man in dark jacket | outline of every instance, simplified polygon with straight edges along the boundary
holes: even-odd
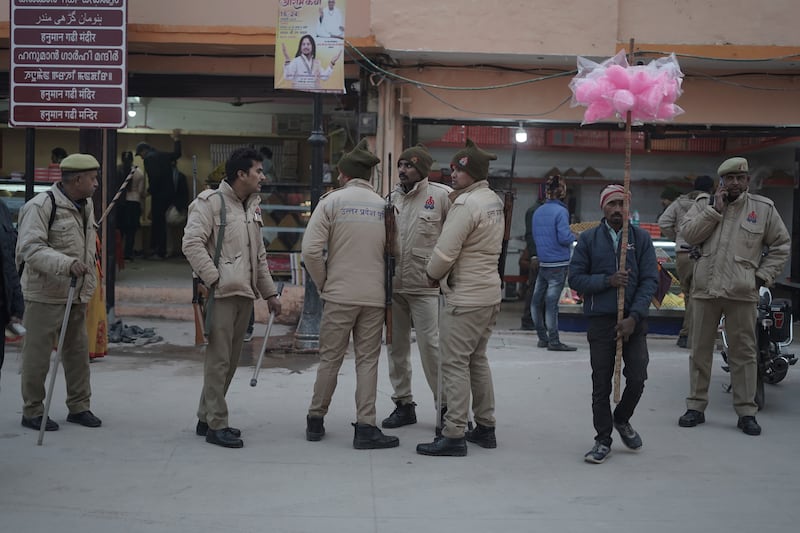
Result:
[[[0,201],[0,262],[2,266],[0,273],[0,324],[4,329],[14,324],[20,325],[24,309],[24,304],[19,277],[15,262],[15,251],[17,235],[13,225],[11,213],[3,201]],[[0,331],[0,369],[2,369],[5,351],[5,335]]]
[[[589,343],[593,385],[592,398],[593,422],[597,433],[594,446],[584,457],[587,462],[602,464],[610,453],[612,426],[619,432],[623,442],[629,449],[638,450],[642,445],[642,439],[629,423],[643,392],[649,358],[646,341],[648,308],[658,285],[657,264],[653,244],[648,232],[631,225],[629,229],[625,268],[618,268],[623,220],[624,187],[611,184],[602,191],[600,201],[604,216],[599,226],[581,233],[570,264],[569,286],[583,295],[584,314],[588,319],[587,339]],[[612,414],[609,397],[611,392],[616,350],[616,338],[621,336],[623,340],[624,373],[626,380],[621,400]],[[625,291],[624,319],[617,323],[617,294],[620,287]]]
[[[156,150],[143,141],[137,145],[135,155],[142,157],[148,181],[148,190],[151,195],[151,238],[150,247],[154,256],[161,259],[166,258],[166,210],[175,203],[176,188],[174,180],[174,162],[182,156],[179,134],[180,130],[174,130],[172,137],[174,141],[173,152],[163,152]]]

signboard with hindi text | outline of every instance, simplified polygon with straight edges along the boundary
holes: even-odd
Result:
[[[121,128],[126,122],[127,38],[126,34],[127,12],[127,0],[10,0],[11,20],[10,102],[9,124],[16,127],[56,127]]]
[[[302,91],[324,93],[344,93],[345,0],[278,0],[279,15],[276,40],[274,84],[275,89],[290,89]]]

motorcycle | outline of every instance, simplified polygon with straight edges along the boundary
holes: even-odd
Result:
[[[782,350],[793,342],[793,321],[791,303],[786,299],[773,299],[771,292],[768,288],[762,286],[759,290],[759,300],[757,306],[756,336],[757,358],[757,386],[754,400],[759,410],[763,409],[765,402],[765,384],[775,385],[786,377],[789,367],[796,364],[797,358],[794,354],[786,353]],[[727,353],[728,344],[725,329],[725,316],[720,319],[719,331],[722,343],[721,355],[724,361],[723,370],[729,372]],[[729,383],[725,388],[726,392],[730,392],[732,387]]]

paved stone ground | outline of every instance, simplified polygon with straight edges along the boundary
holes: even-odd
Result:
[[[344,363],[321,443],[304,441],[305,416],[315,375],[316,358],[277,352],[268,358],[254,389],[249,384],[261,337],[248,344],[229,394],[232,424],[242,429],[246,448],[234,451],[210,445],[194,435],[195,413],[202,377],[202,349],[194,348],[192,323],[131,317],[138,326],[155,327],[166,342],[146,346],[114,345],[108,357],[92,365],[93,411],[104,420],[102,429],[88,429],[65,422],[63,376],[58,377],[51,413],[62,429],[46,435],[43,447],[36,446],[36,432],[21,427],[17,347],[9,346],[0,392],[0,532],[152,532],[438,532],[676,532],[792,532],[800,519],[800,464],[793,459],[800,433],[800,368],[792,368],[784,382],[767,390],[767,407],[757,416],[765,431],[759,438],[738,432],[730,395],[722,391],[727,379],[716,360],[706,424],[689,430],[677,426],[688,384],[688,352],[675,347],[674,338],[650,338],[650,378],[633,424],[645,440],[642,452],[629,452],[616,441],[613,454],[604,465],[588,465],[581,459],[592,443],[588,349],[584,334],[563,334],[563,341],[579,346],[577,353],[555,353],[535,348],[535,335],[509,330],[519,324],[519,304],[506,304],[489,347],[496,392],[498,449],[488,451],[472,445],[466,458],[433,458],[416,455],[415,444],[433,438],[433,401],[414,353],[414,377],[419,423],[388,432],[401,437],[399,449],[362,451],[352,449],[354,410],[354,366],[350,355]],[[384,358],[379,369],[378,419],[387,416],[393,407]],[[276,329],[276,341],[291,335],[291,329]]]

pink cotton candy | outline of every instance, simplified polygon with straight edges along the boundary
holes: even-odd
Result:
[[[629,90],[619,89],[613,95],[611,101],[613,109],[618,113],[623,114],[632,109],[636,102],[635,96]]]
[[[596,95],[598,94],[598,89],[596,80],[588,79],[577,80],[574,91],[576,101],[582,104],[589,104],[596,99]]]
[[[659,108],[655,118],[658,120],[667,121],[672,119],[679,114],[678,111],[679,107],[674,104],[670,103],[663,103]]]
[[[594,123],[614,115],[614,111],[610,102],[601,99],[590,104],[587,108],[584,115],[584,123]]]
[[[679,83],[677,79],[666,79],[663,85],[663,89],[664,99],[669,102],[674,103],[678,97],[679,91]]]
[[[648,71],[640,68],[640,69],[634,72],[630,78],[630,83],[629,90],[636,95],[638,95],[652,87],[655,82],[655,80]]]
[[[610,65],[605,72],[605,78],[617,89],[628,89],[630,85],[630,80],[628,72],[625,68],[619,65]]]
[[[662,87],[654,86],[637,96],[637,108],[641,114],[648,116],[652,119],[655,118],[664,98],[662,92]]]

